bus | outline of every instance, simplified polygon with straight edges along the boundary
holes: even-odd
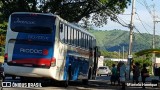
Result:
[[[20,77],[21,81],[25,81],[29,80],[30,81],[35,80],[32,78],[46,78],[55,81],[63,81],[63,86],[68,86],[68,81],[73,80],[81,80],[84,84],[88,82],[88,80],[94,78],[96,73],[97,62],[98,56],[98,48],[96,45],[96,38],[91,34],[84,29],[77,26],[77,25],[70,23],[56,15],[50,13],[48,14],[43,13],[23,12],[13,12],[9,18],[8,25],[6,37],[5,54],[4,58],[5,58],[3,66],[5,75],[15,77]]]

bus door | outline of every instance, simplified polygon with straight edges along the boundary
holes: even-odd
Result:
[[[13,31],[13,36],[15,36],[16,37],[9,38],[8,47],[7,46],[8,50],[8,65],[20,66],[35,67],[50,67],[51,63],[55,62],[55,60],[56,59],[52,58],[54,54],[53,50],[55,38],[55,17],[46,15],[38,14],[13,14],[11,15],[10,26],[9,25],[10,29],[9,31],[12,33]],[[9,37],[11,36],[6,36]],[[14,35],[15,34],[17,35]]]
[[[95,46],[94,49],[94,61],[93,74],[93,79],[95,79],[96,75],[97,68],[98,62],[98,58],[100,54],[97,46]]]

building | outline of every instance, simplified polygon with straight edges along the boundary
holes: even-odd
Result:
[[[111,58],[106,58],[103,60],[109,60],[117,62],[124,61],[122,62],[127,62],[129,60],[125,59],[121,59]]]
[[[160,58],[156,58],[156,59],[155,63],[157,67],[160,67]]]
[[[100,56],[98,59],[98,63],[97,67],[103,66],[104,64],[104,56]]]

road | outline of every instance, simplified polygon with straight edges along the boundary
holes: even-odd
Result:
[[[74,89],[78,90],[77,89],[79,90],[86,89],[84,90],[88,89],[86,90],[101,89],[106,89],[110,82],[108,80],[111,78],[108,76],[100,76],[102,77],[97,77],[97,79],[95,80],[90,80],[88,85],[84,85],[80,82],[82,81],[71,82],[73,81],[70,82],[68,87],[67,88],[63,87],[55,86],[47,84],[45,87],[31,88],[14,88],[16,87],[12,88],[14,87],[10,88],[3,88],[3,90],[72,90],[70,89],[74,90],[72,89],[76,90]],[[19,78],[17,78],[14,80],[13,81],[11,77],[7,77],[5,80],[5,82],[14,82],[18,83],[20,82]]]
[[[49,83],[46,83],[48,84],[44,87],[32,88],[34,87],[30,88],[3,88],[3,90],[96,90],[100,89],[105,90],[117,90],[121,88],[121,87],[117,85],[113,86],[110,85],[110,80],[109,82],[110,76],[99,76],[101,77],[97,77],[96,80],[90,80],[88,85],[83,85],[80,81],[74,82],[71,81],[69,84],[69,86],[67,88],[58,86],[49,85]],[[12,80],[12,79],[8,77],[9,78],[6,78],[5,82],[18,82],[20,81],[18,77],[16,80]],[[137,90],[141,90],[141,87],[126,87],[126,90],[132,90],[136,89]],[[147,87],[147,90],[154,90],[152,89],[156,90],[160,90],[160,88]]]

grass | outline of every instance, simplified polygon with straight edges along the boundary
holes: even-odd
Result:
[[[0,56],[0,62],[4,63],[2,62],[4,62],[4,57],[2,56]]]

